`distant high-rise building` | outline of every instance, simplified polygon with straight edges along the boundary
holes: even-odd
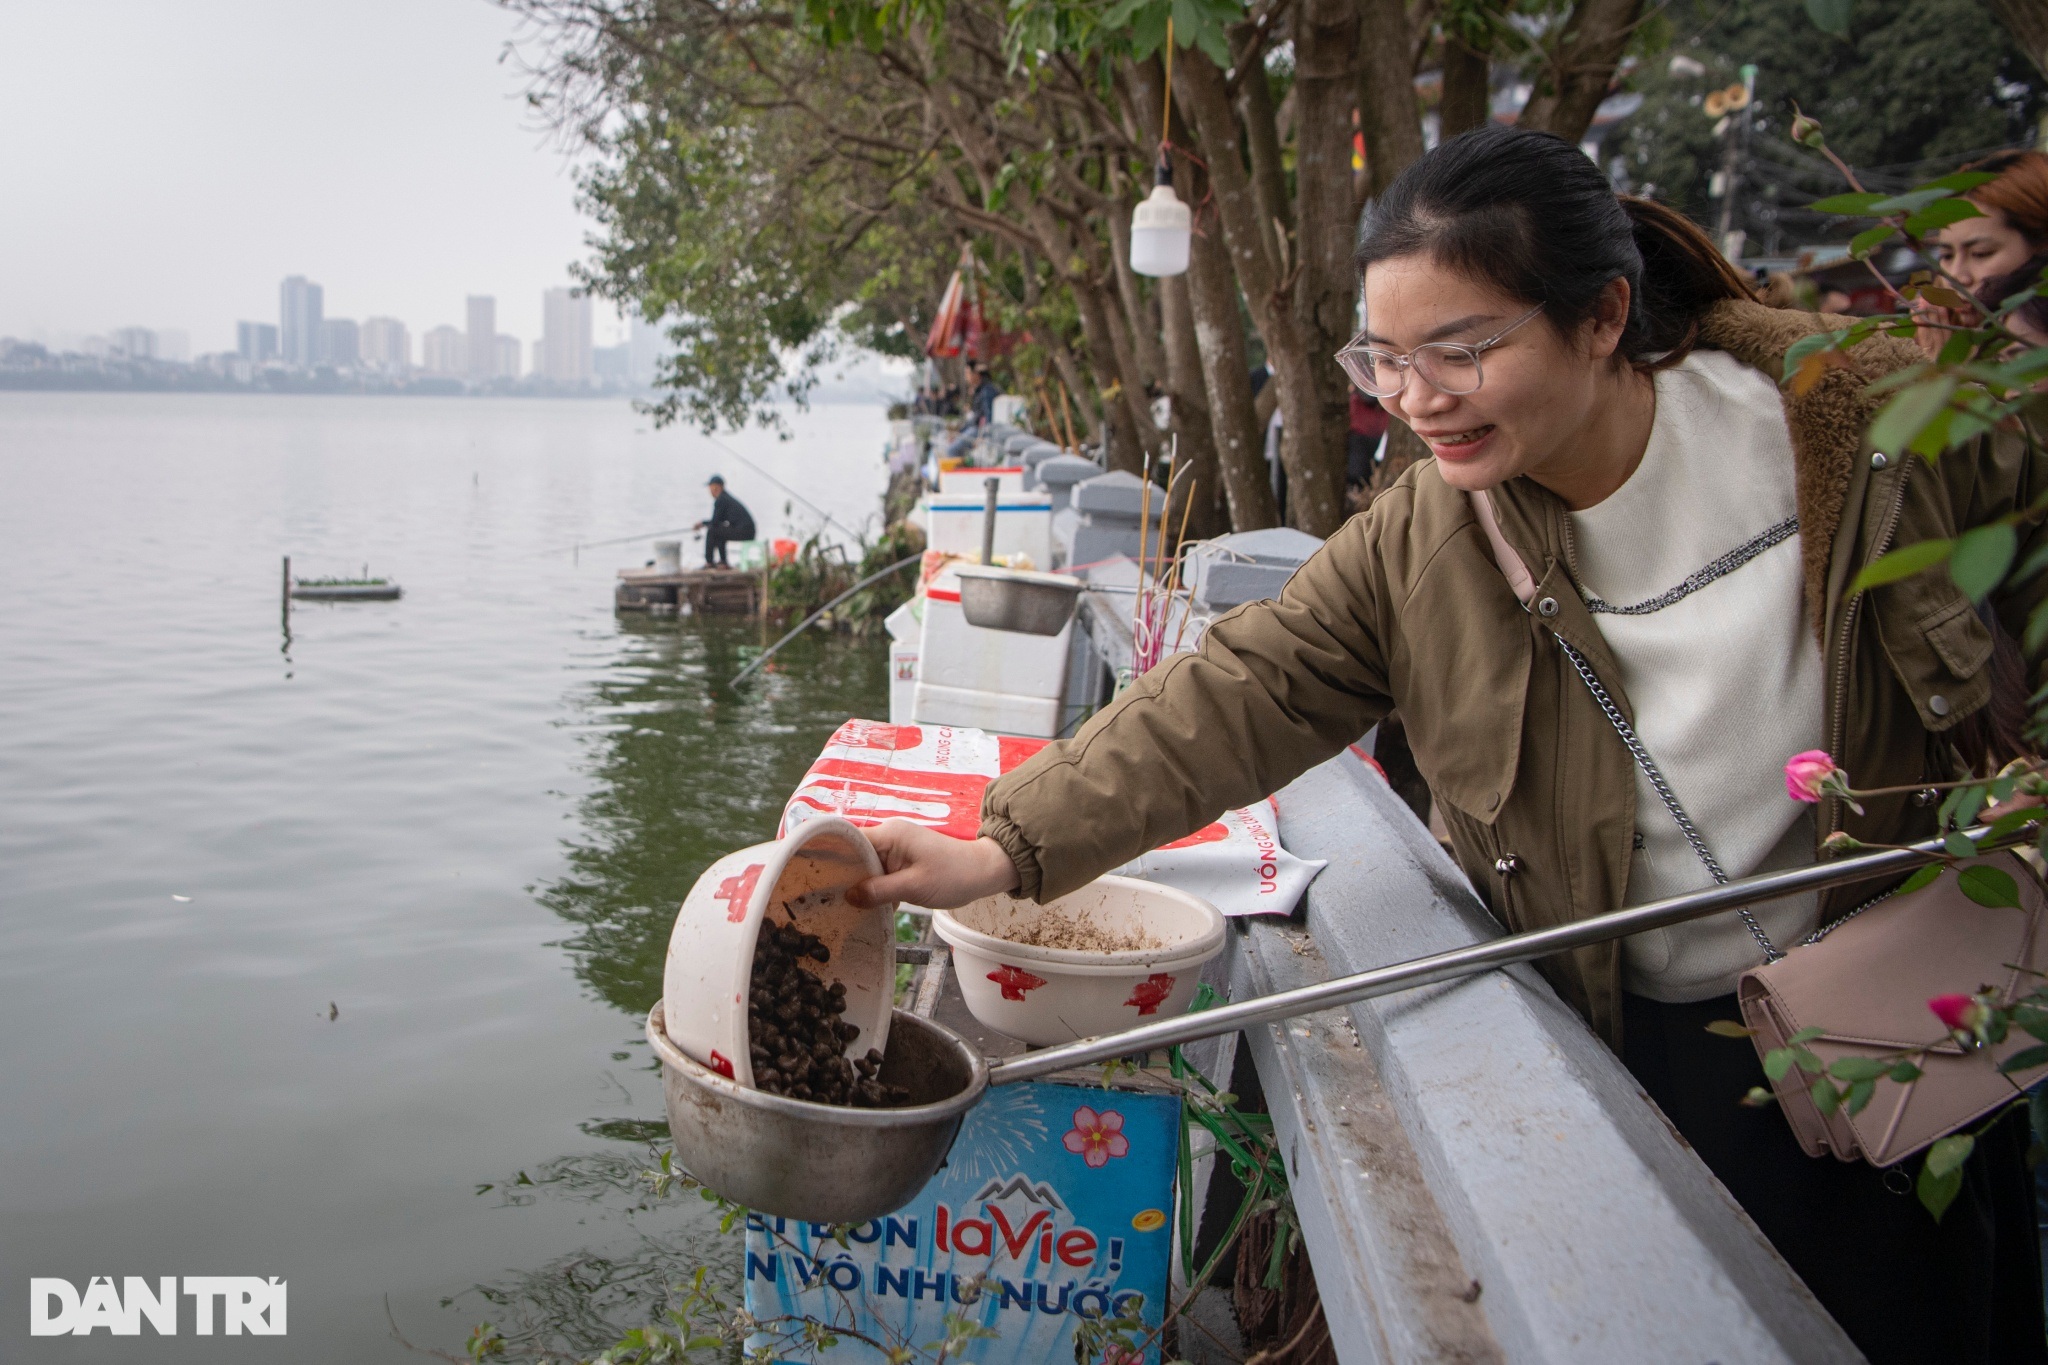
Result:
[[[410,337],[407,328],[397,319],[382,317],[365,319],[360,328],[360,360],[366,365],[390,371],[402,371],[411,365]]]
[[[531,343],[531,358],[528,372],[535,375],[545,375],[545,338],[540,338]]]
[[[517,379],[522,371],[521,345],[517,337],[501,334],[495,338],[493,378]]]
[[[157,354],[157,336],[151,329],[137,327],[125,327],[113,332],[110,339],[112,353],[130,359],[154,359]]]
[[[421,358],[422,368],[430,374],[438,376],[459,377],[468,372],[468,341],[464,332],[451,326],[444,325],[431,329],[422,336]]]
[[[631,360],[631,346],[625,342],[617,345],[593,348],[593,374],[598,380],[622,384],[629,380]]]
[[[156,354],[158,359],[187,365],[191,360],[191,350],[189,334],[181,329],[159,329],[156,334]]]
[[[323,362],[339,368],[355,368],[360,362],[359,326],[355,321],[347,319],[326,319],[322,321],[320,358]]]
[[[468,296],[466,303],[467,339],[467,373],[472,379],[485,380],[494,376],[498,367],[497,361],[494,296]]]
[[[323,308],[323,292],[321,286],[300,275],[285,278],[280,287],[280,313],[279,340],[281,356],[287,364],[308,369],[321,359]]]
[[[237,323],[237,355],[255,365],[279,358],[279,329],[274,325],[266,323],[244,321]]]
[[[661,323],[649,323],[636,312],[631,319],[629,380],[637,388],[652,388],[656,371],[666,340]]]
[[[592,379],[592,318],[590,298],[581,291],[557,287],[544,292],[544,315],[541,362],[534,367],[545,378],[565,385],[586,385]]]

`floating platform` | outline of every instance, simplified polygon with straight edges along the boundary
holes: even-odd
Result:
[[[402,588],[395,583],[333,584],[312,584],[295,582],[290,591],[290,597],[299,600],[328,601],[381,601],[398,600],[402,595]]]
[[[765,576],[752,571],[718,568],[669,572],[656,567],[620,569],[615,598],[617,611],[686,612],[693,614],[754,615],[762,611]]]

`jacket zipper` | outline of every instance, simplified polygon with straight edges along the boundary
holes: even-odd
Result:
[[[1831,727],[1829,751],[1836,763],[1841,765],[1845,740],[1846,710],[1850,668],[1853,655],[1853,636],[1865,593],[1853,596],[1845,609],[1835,681],[1835,704]],[[1903,508],[1909,470],[1902,469],[1897,479],[1897,488],[1871,553],[1864,562],[1865,566],[1886,554]],[[1839,798],[1830,798],[1828,825],[1822,836],[1841,830],[1844,806]]]

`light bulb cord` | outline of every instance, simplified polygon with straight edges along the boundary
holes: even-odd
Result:
[[[1166,26],[1164,65],[1164,84],[1158,176],[1158,184],[1171,184],[1171,165],[1169,147],[1172,92],[1172,69],[1174,49],[1173,15],[1169,10]]]

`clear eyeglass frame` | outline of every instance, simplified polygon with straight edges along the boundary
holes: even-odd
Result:
[[[1456,397],[1476,392],[1484,381],[1479,355],[1501,344],[1506,337],[1541,312],[1544,305],[1538,304],[1486,339],[1470,344],[1440,342],[1424,343],[1404,355],[1364,344],[1362,331],[1335,354],[1336,360],[1359,391],[1376,399],[1392,397],[1405,390],[1411,370],[1439,392]],[[1380,366],[1390,366],[1397,379],[1392,384],[1382,384],[1375,376]]]

